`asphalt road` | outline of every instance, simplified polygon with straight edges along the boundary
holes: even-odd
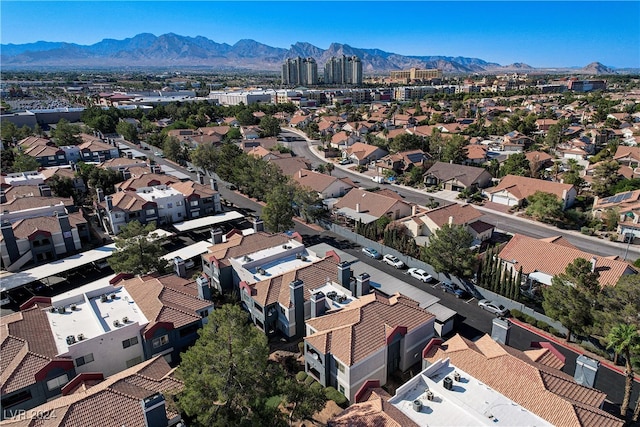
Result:
[[[511,233],[518,233],[533,237],[540,238],[562,235],[573,244],[583,251],[602,256],[617,256],[624,257],[628,245],[616,242],[611,242],[596,238],[583,235],[578,232],[564,230],[511,215],[493,212],[487,210],[480,207],[484,214],[481,220],[494,225],[501,231]],[[451,201],[439,198],[425,192],[395,185],[388,186],[404,197],[406,201],[424,205],[432,198],[442,205],[452,203]],[[325,162],[314,151],[316,146],[311,147],[312,142],[299,139],[289,143],[291,148],[298,156],[305,157],[311,160],[314,167]],[[367,177],[336,165],[332,175],[338,177],[346,177],[365,187],[373,187],[377,185]],[[632,245],[628,248],[627,259],[634,260],[640,257],[640,248]],[[303,134],[287,130],[282,133],[299,136]]]

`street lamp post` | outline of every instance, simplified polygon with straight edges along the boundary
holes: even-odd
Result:
[[[629,246],[632,240],[633,240],[634,234],[632,233],[625,233],[625,240],[628,239],[627,242],[627,244],[624,255],[623,259],[625,262],[628,254]]]

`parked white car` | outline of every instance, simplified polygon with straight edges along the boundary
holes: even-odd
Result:
[[[483,299],[478,302],[478,306],[485,310],[490,312],[498,316],[505,316],[509,311],[502,305],[496,303],[487,299]]]
[[[389,265],[398,269],[404,268],[405,265],[403,261],[393,255],[389,254],[385,254],[383,258],[383,261]]]
[[[433,278],[432,276],[428,274],[425,270],[417,268],[411,268],[408,270],[408,274],[415,278],[424,282],[425,283],[429,282],[434,279]]]

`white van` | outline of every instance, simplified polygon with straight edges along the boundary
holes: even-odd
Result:
[[[383,176],[375,176],[371,179],[375,182],[379,184],[383,184],[387,182]]]

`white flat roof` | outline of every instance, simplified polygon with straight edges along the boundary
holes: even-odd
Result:
[[[181,180],[190,180],[191,178],[190,176],[176,169],[166,165],[161,165],[161,170],[165,172],[166,174],[171,175]]]
[[[184,260],[186,260],[207,252],[209,247],[213,245],[210,241],[204,240],[206,241],[201,241],[167,254],[162,257],[163,259],[168,260],[172,260],[176,257],[180,257]]]
[[[448,359],[437,361],[422,372],[397,389],[396,394],[388,402],[419,425],[452,426],[553,426],[549,422],[533,413],[451,364]],[[453,386],[451,390],[445,389],[443,380],[449,376],[453,381]],[[460,381],[454,381],[454,372],[460,373]],[[428,391],[433,392],[434,400],[428,400],[427,395]],[[414,407],[414,402],[418,404],[418,411]]]
[[[116,287],[108,285],[85,292],[70,292],[71,295],[58,296],[52,299],[52,308],[46,310],[47,318],[49,322],[59,354],[63,354],[69,351],[69,347],[73,343],[67,343],[67,337],[72,336],[77,340],[77,335],[82,334],[87,341],[121,327],[137,323],[141,326],[149,322],[131,296],[124,287]],[[53,307],[65,307],[64,313],[54,310]],[[102,295],[107,295],[106,301],[102,301]],[[118,327],[113,323],[117,321]],[[71,309],[74,304],[75,310]]]
[[[244,218],[242,214],[236,211],[231,211],[220,214],[198,218],[196,219],[172,224],[178,231],[182,232],[214,225],[226,222],[233,220]]]
[[[30,283],[39,280],[71,270],[108,257],[116,250],[115,243],[92,250],[88,251],[32,268],[31,269],[10,274],[0,278],[1,284],[1,289],[4,291],[13,289]]]
[[[312,264],[322,259],[312,254],[305,250],[301,253],[303,257],[299,258],[294,254],[274,259],[271,256],[277,253],[277,248],[271,248],[248,255],[253,261],[251,264],[255,266],[246,269],[252,273],[256,281],[266,280],[273,277],[280,276],[286,272],[296,270]],[[254,262],[263,259],[271,259],[263,263],[258,263]],[[262,268],[262,274],[257,270]],[[238,259],[240,263],[242,258]]]
[[[183,195],[179,191],[170,187],[162,188],[157,186],[148,188],[141,191],[137,191],[136,194],[142,198],[148,201],[153,201],[157,199],[161,199],[166,197]]]
[[[356,300],[356,299],[349,290],[334,282],[328,281],[319,288],[312,289],[310,294],[315,294],[321,291],[325,296],[326,308],[329,310],[341,308]],[[330,294],[336,296],[332,298],[329,297]]]

